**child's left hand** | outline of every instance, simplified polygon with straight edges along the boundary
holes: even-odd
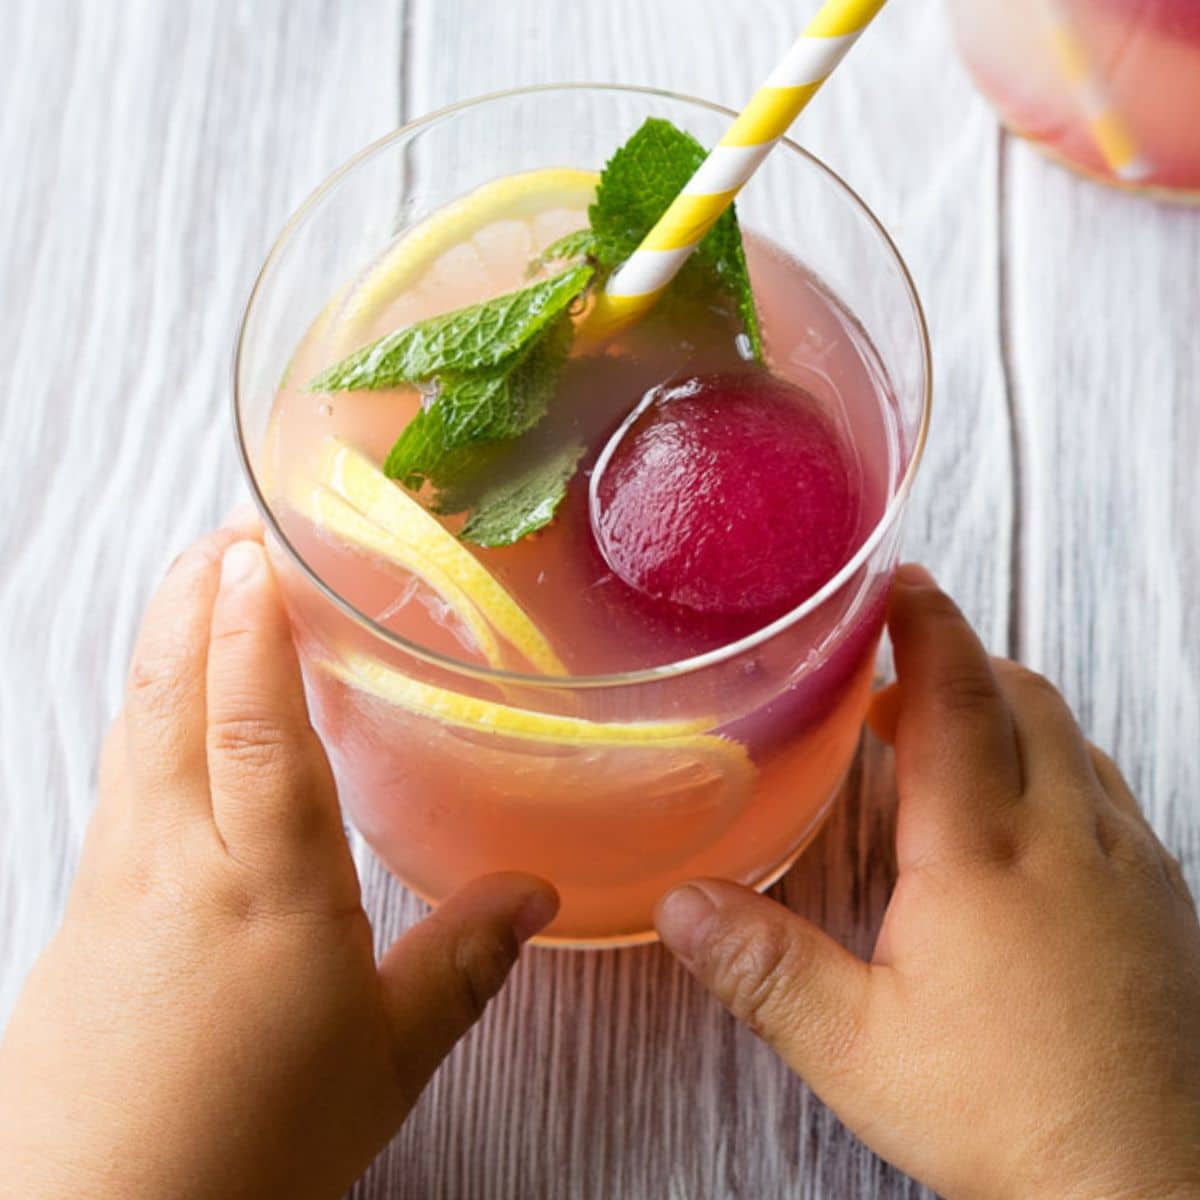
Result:
[[[550,920],[558,904],[550,885],[520,874],[493,876],[468,887],[399,941],[377,965],[327,761],[309,722],[286,618],[254,524],[244,522],[208,537],[177,560],[153,599],[137,644],[124,707],[107,739],[101,766],[100,796],[62,928],[32,973],[0,1050],[0,1197],[223,1197],[287,1196],[292,1200],[340,1195],[398,1127],[437,1065],[503,983],[523,941]]]

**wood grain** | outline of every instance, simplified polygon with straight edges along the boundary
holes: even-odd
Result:
[[[604,4],[466,0],[277,0],[181,5],[168,0],[17,0],[9,5],[7,69],[0,76],[0,149],[10,169],[0,196],[0,353],[9,370],[0,428],[8,464],[0,480],[0,721],[0,1021],[60,913],[93,795],[95,757],[146,596],[169,557],[222,514],[239,489],[229,426],[228,362],[240,308],[263,254],[288,213],[337,162],[404,116],[492,88],[573,78],[646,83],[740,104],[790,39],[803,13],[792,0],[609,0]],[[1062,681],[1095,738],[1116,748],[1165,839],[1200,885],[1200,646],[1187,620],[1200,597],[1200,514],[1190,484],[1200,436],[1200,226],[1194,214],[1131,201],[1079,182],[1000,134],[953,59],[937,5],[892,4],[808,116],[800,134],[859,190],[896,236],[927,304],[936,357],[935,428],[908,525],[908,552],[931,563],[996,649],[1018,651]],[[729,1022],[657,948],[583,955],[531,952],[507,991],[437,1077],[409,1123],[352,1193],[356,1200],[596,1198],[887,1200],[928,1194],[867,1153],[755,1040]],[[866,953],[891,883],[892,784],[888,757],[872,743],[823,835],[780,888],[781,897]],[[385,946],[423,911],[356,845],[377,942]]]
[[[366,16],[334,0],[193,4],[146,0],[97,5],[67,0],[23,0],[6,6],[6,68],[0,75],[0,122],[6,181],[0,192],[0,353],[7,375],[0,429],[7,465],[0,477],[0,787],[0,1020],[7,1013],[29,964],[57,922],[90,808],[99,740],[117,701],[132,640],[147,594],[173,555],[222,517],[241,489],[231,433],[230,362],[241,309],[265,252],[291,210],[341,159],[395,124],[401,9],[393,4]]]
[[[1200,727],[1200,642],[1193,617],[1200,597],[1200,510],[1195,491],[1200,424],[1200,211],[1144,201],[1087,185],[1014,140],[1007,154],[1009,267],[1005,306],[1024,485],[1020,656],[1059,682],[1090,736],[1117,757],[1167,847],[1181,860],[1194,892],[1200,892],[1200,758],[1194,750]]]

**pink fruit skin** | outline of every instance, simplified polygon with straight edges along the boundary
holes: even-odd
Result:
[[[624,582],[646,595],[711,617],[771,619],[798,605],[830,579],[852,554],[860,524],[862,485],[858,462],[832,419],[808,393],[758,367],[740,372],[698,377],[658,387],[617,447],[598,481],[592,515],[593,533],[608,564]]]

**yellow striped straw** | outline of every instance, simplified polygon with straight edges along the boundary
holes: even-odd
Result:
[[[1141,154],[1126,121],[1092,62],[1076,28],[1059,0],[1045,0],[1045,12],[1049,27],[1050,42],[1061,72],[1075,93],[1093,139],[1114,176],[1128,182],[1137,182],[1151,173],[1151,165]]]
[[[821,9],[630,258],[613,274],[588,319],[588,333],[605,337],[639,318],[652,307],[695,248],[885,4],[886,0],[826,0]]]

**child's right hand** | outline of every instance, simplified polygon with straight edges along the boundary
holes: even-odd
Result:
[[[756,1029],[868,1145],[949,1197],[1027,1200],[1158,1200],[1200,1196],[1200,924],[1179,867],[1158,842],[1113,763],[1086,742],[1060,695],[1043,679],[1008,662],[992,663],[957,609],[921,568],[902,569],[889,620],[900,683],[877,698],[871,724],[895,746],[900,803],[897,846],[900,875],[870,964],[864,964],[807,922],[747,889],[708,880],[673,891],[659,910],[663,940],[733,1013]]]

